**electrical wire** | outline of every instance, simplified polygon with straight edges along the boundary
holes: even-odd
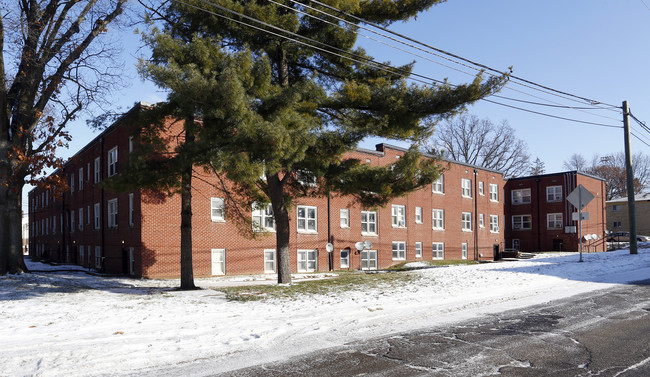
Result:
[[[639,141],[649,147],[650,147],[650,144],[645,142],[646,141],[643,141],[640,137],[635,134],[636,133],[631,132],[631,135],[634,137]]]

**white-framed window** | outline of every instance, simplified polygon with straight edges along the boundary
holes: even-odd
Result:
[[[499,219],[498,215],[490,215],[490,232],[494,233],[498,233],[500,231],[499,224]]]
[[[612,211],[617,212],[621,211],[621,205],[612,205]]]
[[[479,226],[480,228],[484,228],[485,224],[484,226],[484,214],[480,213],[482,214],[479,214]]]
[[[226,261],[226,255],[225,257],[226,249],[211,249],[211,257],[212,271],[212,275],[225,275]]]
[[[75,174],[73,173],[71,173],[70,178],[70,188],[71,194],[74,193],[75,189]]]
[[[80,207],[78,211],[78,227],[81,232],[83,229],[83,223],[84,218],[83,207]]]
[[[79,262],[80,260],[82,264],[83,263],[85,254],[84,246],[82,245],[80,245],[79,248]],[[89,251],[90,253],[90,250]]]
[[[444,258],[444,243],[440,242],[433,242],[432,245],[432,259],[437,260],[443,260]]]
[[[531,190],[532,189],[528,188],[526,189],[522,189],[512,190],[511,194],[511,198],[512,204],[527,204],[531,203]]]
[[[49,217],[45,219],[45,235],[49,235]]]
[[[484,196],[484,183],[483,181],[479,181],[478,183],[478,187],[479,195]]]
[[[83,167],[81,167],[80,169],[79,167],[78,180],[78,190],[81,191],[83,190],[83,182],[84,176],[83,171]]]
[[[306,206],[298,205],[297,208],[297,228],[298,232],[305,233],[317,233],[317,207],[310,206]]]
[[[559,186],[550,186],[546,187],[546,190],[547,202],[558,202],[562,200],[562,186],[558,185]]]
[[[364,250],[362,251],[361,252],[361,270],[376,270],[378,265],[377,260],[377,250]]]
[[[392,227],[405,227],[406,225],[405,218],[406,220],[406,210],[404,205],[392,205]]]
[[[531,215],[513,215],[512,218],[512,224],[513,230],[530,230],[532,227],[532,220]]]
[[[377,235],[377,213],[374,211],[361,211],[361,219],[362,235]]]
[[[613,227],[616,228],[622,228],[622,222],[620,221],[614,221],[613,223]]]
[[[107,158],[107,170],[108,172],[107,176],[110,177],[116,174],[117,172],[118,151],[117,146],[108,151]]]
[[[415,242],[415,257],[418,258],[422,258],[422,242]]]
[[[422,207],[415,207],[415,222],[418,224],[422,224],[423,222],[423,211]]]
[[[94,183],[96,183],[100,182],[101,174],[101,168],[100,157],[98,157],[94,159]]]
[[[498,185],[496,184],[489,184],[489,195],[490,201],[498,202],[499,195],[498,194]]]
[[[472,231],[472,213],[470,212],[462,212],[462,231]]]
[[[548,213],[547,216],[547,229],[562,229],[563,227],[563,214],[561,213]]]
[[[343,228],[349,228],[350,226],[350,218],[349,209],[340,209],[340,227]]]
[[[433,193],[444,194],[444,176],[442,173],[436,180],[432,182],[432,191]]]
[[[101,246],[95,246],[95,268],[101,268],[102,266],[102,259]]]
[[[100,229],[100,203],[95,203],[94,206],[94,227],[96,230]]]
[[[348,249],[344,249],[340,251],[340,267],[343,268],[349,268],[350,266],[350,250]]]
[[[225,222],[225,200],[222,198],[217,198],[214,197],[210,198],[211,204],[211,222]]]
[[[109,228],[117,228],[118,224],[117,216],[118,214],[118,202],[117,198],[109,200],[108,199],[107,206],[107,223]]]
[[[253,203],[253,210],[252,215],[254,230],[259,231],[275,231],[275,224],[273,212],[271,204],[266,205],[262,205],[258,208],[259,205],[257,203]]]
[[[297,250],[297,262],[298,272],[311,272],[316,271],[317,267],[317,250]]]
[[[392,259],[395,260],[406,260],[406,243],[404,242],[392,242]]]
[[[468,244],[466,243],[462,243],[462,259],[467,259],[468,257]]]
[[[461,178],[462,197],[469,198],[473,197],[472,196],[471,184],[471,180],[466,178]]]
[[[70,212],[70,232],[74,232],[75,228],[75,212],[76,211],[72,210]]]
[[[437,230],[444,230],[444,210],[442,209],[432,209],[432,229]]]
[[[518,239],[513,239],[512,242],[512,247],[513,249],[518,251],[520,248],[520,240]]]
[[[265,249],[264,252],[264,272],[267,273],[275,273],[276,271],[276,253],[275,249]]]
[[[129,192],[128,197],[128,223],[130,227],[134,227],[134,194]]]

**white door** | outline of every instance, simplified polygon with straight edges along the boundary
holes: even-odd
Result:
[[[225,249],[212,249],[212,275],[225,275]]]

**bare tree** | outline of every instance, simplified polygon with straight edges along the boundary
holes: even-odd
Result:
[[[590,168],[586,159],[582,155],[574,153],[568,160],[563,162],[563,168],[570,170],[574,170],[580,172],[584,172]],[[593,167],[593,161],[592,164]]]
[[[426,149],[428,153],[437,154],[440,150],[445,157],[458,161],[500,171],[507,177],[515,177],[527,173],[530,168],[530,157],[527,152],[528,146],[523,140],[516,138],[514,129],[504,120],[497,126],[488,119],[480,119],[476,116],[463,114],[441,125],[435,132],[433,139],[427,144]]]
[[[57,147],[65,144],[69,137],[65,130],[66,125],[91,103],[96,102],[120,80],[121,66],[112,59],[117,43],[111,43],[108,27],[122,14],[127,0],[20,0],[3,4],[0,22],[0,44],[2,48],[0,59],[0,274],[19,273],[26,270],[21,251],[21,221],[22,191],[26,183],[64,187],[65,182],[42,181],[44,169],[59,167],[62,162],[54,155]]]

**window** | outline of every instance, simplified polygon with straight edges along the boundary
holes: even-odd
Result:
[[[317,250],[297,250],[297,262],[298,272],[314,272],[317,268]]]
[[[83,229],[83,222],[84,218],[83,213],[83,207],[80,207],[78,211],[78,227],[81,232]]]
[[[107,176],[110,177],[116,174],[117,172],[118,150],[116,146],[108,151],[107,160],[107,164],[108,172]]]
[[[422,224],[423,222],[423,211],[422,207],[415,207],[415,222],[419,224]]]
[[[96,230],[100,229],[100,203],[95,203],[94,206],[94,227]]]
[[[562,229],[563,227],[563,214],[561,213],[550,213],[548,214],[547,215],[547,229]]]
[[[470,179],[462,178],[461,181],[462,193],[462,197],[470,198],[472,197],[471,192],[471,181]]]
[[[377,235],[377,213],[373,211],[361,211],[361,219],[362,235]]]
[[[350,225],[349,220],[349,209],[340,209],[340,227],[343,228],[349,228]]]
[[[520,248],[520,240],[518,239],[513,239],[512,242],[512,248],[518,251]]]
[[[52,233],[55,234],[56,234],[56,216],[53,216],[52,219]]]
[[[85,246],[81,245],[79,247],[79,261],[83,262],[84,260],[84,247]],[[89,251],[90,253],[90,250]]]
[[[257,203],[253,203],[253,214],[252,212],[254,230],[259,231],[275,231],[275,225],[272,207],[271,204],[263,205],[263,207],[259,208]]]
[[[479,214],[479,226],[480,228],[484,228],[484,214]]]
[[[462,259],[467,259],[468,257],[468,244],[466,243],[462,243]]]
[[[444,243],[438,242],[433,242],[432,245],[432,259],[436,260],[440,260],[444,259]]]
[[[617,212],[621,211],[621,206],[619,205],[612,205],[612,211]]]
[[[343,268],[349,268],[349,265],[350,253],[349,249],[345,249],[340,251],[340,267]]]
[[[45,219],[45,234],[48,235],[49,235],[49,217]]]
[[[70,232],[73,232],[75,228],[75,214],[74,210],[71,210],[70,213]]]
[[[225,256],[225,249],[211,249],[212,275],[225,275],[225,265],[226,261]]]
[[[91,209],[90,205],[87,206],[86,215],[86,224],[89,225],[90,225],[91,217]]]
[[[135,254],[134,249],[133,247],[129,247],[129,274],[131,275],[135,275]]]
[[[81,191],[83,190],[83,178],[84,176],[83,171],[83,167],[81,167],[80,169],[79,167],[78,184],[78,190]]]
[[[133,144],[134,136],[130,135],[128,141],[128,147],[129,153],[133,152],[134,142]]]
[[[91,169],[90,168],[90,162],[87,163],[86,172],[86,181],[89,182],[90,180]]]
[[[433,193],[444,194],[444,175],[441,174],[432,184],[432,191]]]
[[[317,207],[307,206],[297,206],[297,228],[298,232],[309,233],[317,233]]]
[[[498,215],[490,215],[490,232],[494,233],[498,233],[500,231],[499,224],[499,219]]]
[[[483,181],[479,181],[478,183],[478,187],[479,195],[484,196],[484,183]]]
[[[422,258],[422,242],[416,242],[415,245],[415,257],[418,258]]]
[[[472,231],[472,213],[468,212],[462,212],[462,230],[465,231]]]
[[[526,204],[531,203],[531,189],[520,189],[516,190],[512,190],[512,204]]]
[[[71,194],[74,193],[75,189],[75,183],[74,185],[75,179],[75,174],[73,173],[71,173],[70,178],[70,188]]]
[[[118,215],[118,205],[117,198],[109,200],[108,199],[107,211],[108,228],[117,228],[118,224],[117,213]]]
[[[102,261],[101,246],[96,246],[95,249],[95,268],[99,268],[98,269],[102,267]]]
[[[216,198],[212,197],[214,198],[210,198],[211,202],[211,222],[225,222],[225,200],[222,198]]]
[[[561,201],[562,197],[562,186],[550,186],[546,188],[547,202],[556,202]]]
[[[498,202],[498,185],[496,184],[489,184],[489,191],[490,201],[493,201]]]
[[[376,270],[377,268],[377,251],[375,250],[363,250],[361,253],[361,269],[364,270]]]
[[[406,226],[405,219],[405,206],[401,205],[392,205],[392,226],[395,227],[404,227]]]
[[[392,242],[392,259],[395,260],[405,260],[406,258],[406,243],[404,242]]]
[[[276,254],[274,249],[265,249],[264,252],[264,272],[267,273],[275,273],[276,269],[275,254]]]
[[[432,212],[432,229],[439,230],[444,230],[444,210],[440,209],[433,209]]]
[[[512,222],[513,230],[528,230],[532,228],[532,226],[531,215],[516,215],[512,216]]]
[[[130,227],[134,227],[134,194],[129,192],[128,197],[128,204],[129,208],[128,217],[128,223]]]
[[[302,186],[315,187],[317,184],[317,178],[312,172],[305,170],[298,170],[296,173],[296,179]]]
[[[101,176],[100,168],[100,158],[98,157],[94,159],[94,183],[98,183],[100,180],[100,174]]]
[[[616,228],[622,228],[622,222],[620,221],[614,221],[613,223],[613,227]]]

